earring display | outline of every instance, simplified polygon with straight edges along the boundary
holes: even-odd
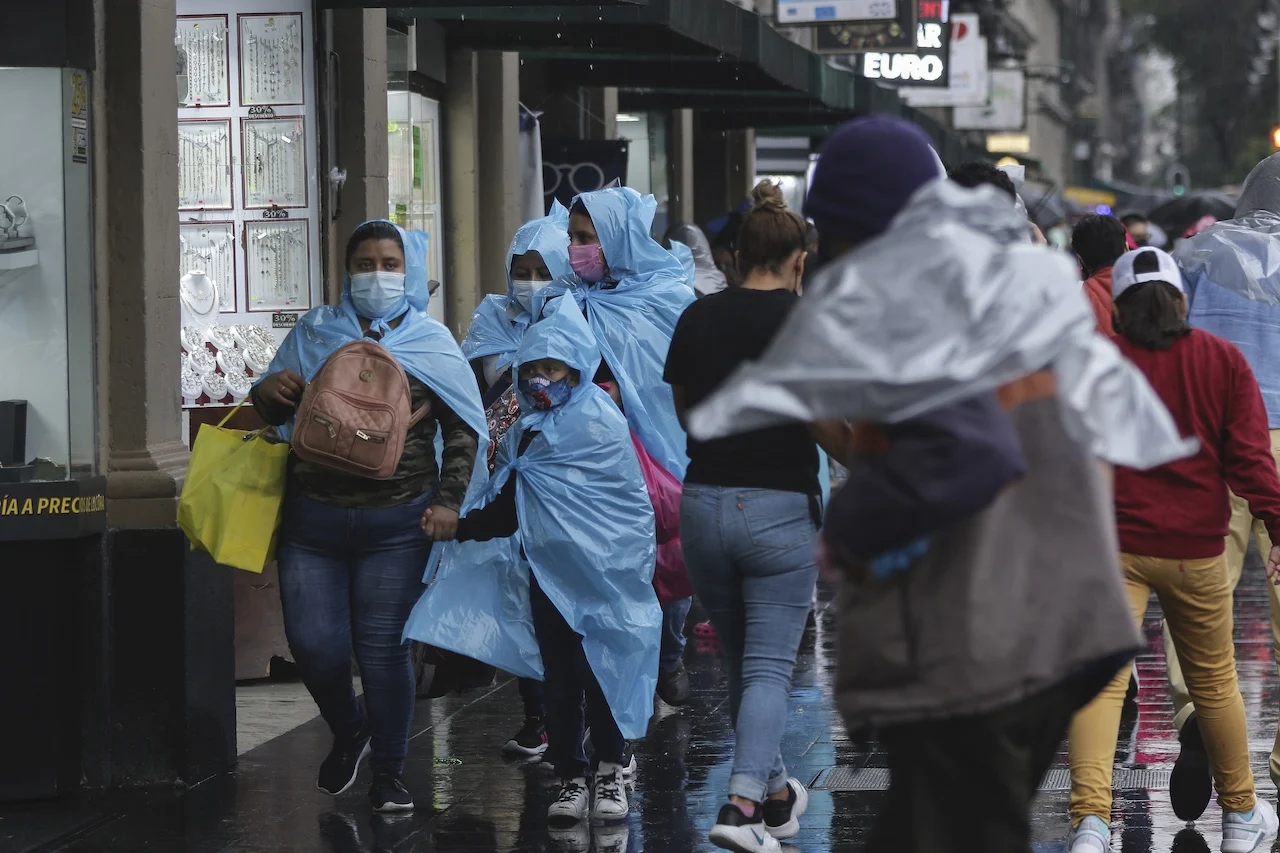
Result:
[[[175,41],[178,50],[180,67],[179,75],[186,81],[185,92],[179,87],[179,108],[230,106],[228,19],[226,15],[200,17],[178,16]]]
[[[239,63],[242,105],[299,105],[303,103],[303,63],[302,18],[301,14],[243,14],[238,17],[240,36]]]
[[[263,311],[310,308],[308,224],[306,220],[246,221],[245,254],[249,311]]]
[[[234,248],[235,242],[235,227],[233,222],[206,222],[180,224],[180,270],[183,275],[194,270],[205,271],[218,285],[219,310],[223,314],[237,311],[236,277]]]
[[[307,161],[302,117],[284,118],[245,119],[243,123],[244,203],[245,208],[302,207],[307,206]]]
[[[179,210],[228,209],[232,207],[230,135],[230,127],[228,121],[179,121]]]

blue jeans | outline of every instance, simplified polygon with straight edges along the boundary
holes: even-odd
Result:
[[[531,615],[544,667],[543,696],[548,743],[546,758],[562,781],[588,776],[588,764],[583,744],[585,727],[589,725],[596,763],[621,763],[626,744],[583,650],[581,637],[571,628],[552,602],[542,591],[531,573],[530,582]]]
[[[686,645],[685,624],[692,605],[692,598],[688,598],[670,602],[662,607],[663,617],[659,665],[659,675],[664,675],[672,671],[681,660]]]
[[[371,736],[371,762],[374,770],[401,773],[407,752],[409,730],[415,702],[415,680],[408,644],[401,641],[406,620],[423,590],[422,579],[432,545],[419,528],[420,517],[434,494],[433,490],[404,505],[379,509],[342,509],[299,495],[288,495],[278,545],[280,592],[287,639],[306,686],[336,738],[353,738],[367,730]],[[350,662],[353,645],[364,688],[363,707],[353,691]]]
[[[691,581],[716,630],[729,676],[729,710],[736,734],[736,747],[728,794],[759,802],[784,788],[788,779],[779,747],[786,723],[788,695],[794,664],[812,602],[817,575],[814,553],[816,530],[809,497],[799,493],[757,489],[725,488],[685,483],[681,508],[682,549]]]

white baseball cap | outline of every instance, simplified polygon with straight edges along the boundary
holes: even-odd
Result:
[[[1117,299],[1130,288],[1146,282],[1155,281],[1162,281],[1172,285],[1182,294],[1186,292],[1182,275],[1177,264],[1169,254],[1159,249],[1149,247],[1145,247],[1125,253],[1115,263],[1112,270],[1112,291],[1113,299]],[[1149,255],[1155,256],[1157,270],[1149,272],[1135,272],[1135,262],[1140,256]],[[1150,266],[1150,259],[1144,258],[1144,267]]]

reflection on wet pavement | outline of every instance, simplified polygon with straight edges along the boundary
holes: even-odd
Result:
[[[507,681],[488,693],[419,704],[406,779],[419,804],[414,816],[387,821],[371,813],[360,786],[336,801],[315,791],[314,773],[330,742],[322,722],[315,720],[242,756],[235,775],[212,780],[185,794],[139,794],[117,804],[85,833],[51,849],[75,853],[166,851],[198,853],[461,853],[533,851],[646,851],[676,853],[711,850],[706,837],[728,782],[731,742],[714,640],[692,640],[688,658],[696,699],[681,712],[663,708],[638,752],[640,763],[629,823],[603,831],[548,832],[544,815],[554,786],[534,766],[505,764],[498,756],[500,746],[520,724],[516,684]],[[796,674],[784,752],[793,774],[817,788],[792,849],[804,851],[860,851],[883,797],[883,755],[858,751],[845,737],[832,707],[834,637],[829,594],[823,594],[816,623],[806,634]],[[1173,815],[1164,786],[1177,751],[1155,607],[1146,622],[1151,645],[1139,662],[1141,681],[1137,714],[1128,708],[1117,754],[1117,773],[1131,781],[1155,782],[1154,788],[1128,787],[1116,792],[1115,849],[1128,852],[1218,850],[1220,813],[1215,803],[1192,830]],[[1253,764],[1261,796],[1276,796],[1266,766],[1276,726],[1277,681],[1271,660],[1267,597],[1260,564],[1252,554],[1236,602],[1239,671],[1250,727]],[[1060,851],[1067,832],[1064,751],[1038,802],[1035,823],[1035,851]]]

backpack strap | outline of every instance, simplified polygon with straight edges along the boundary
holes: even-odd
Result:
[[[413,413],[408,423],[407,429],[411,429],[415,426],[430,412],[431,408],[430,403],[426,403]]]

